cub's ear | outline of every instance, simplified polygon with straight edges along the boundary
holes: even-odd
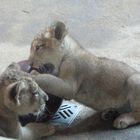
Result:
[[[49,37],[53,37],[60,41],[64,38],[67,33],[67,31],[66,27],[64,23],[60,21],[56,21],[52,23],[51,24],[47,30],[46,35],[44,36]]]
[[[20,70],[20,65],[14,62],[12,63],[8,66],[8,69],[11,69]]]
[[[8,103],[12,105],[12,104],[16,104],[14,105],[19,106],[20,104],[19,98],[19,94],[17,90],[17,88],[18,82],[16,82],[11,84],[7,87],[6,91],[7,89],[7,97],[6,98],[8,99],[5,99],[9,102]]]

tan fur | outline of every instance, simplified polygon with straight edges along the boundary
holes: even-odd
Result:
[[[21,114],[25,114],[39,111],[39,110],[48,98],[48,96],[43,92],[30,75],[20,71],[19,66],[16,64],[11,64],[4,72],[0,77],[0,105],[0,136],[8,137],[12,138],[16,138],[24,140],[34,140],[39,138],[43,136],[46,136],[54,132],[54,130],[52,126],[44,124],[39,124],[33,123],[29,124],[25,127],[24,128],[20,126],[18,119],[18,115]]]
[[[109,108],[121,108],[124,104],[129,103],[132,112],[123,114],[117,118],[114,122],[114,127],[119,128],[125,128],[129,126],[140,122],[140,75],[137,71],[126,64],[112,59],[104,58],[97,57],[92,54],[81,47],[77,41],[76,41],[68,34],[64,24],[61,22],[56,22],[50,26],[51,32],[47,31],[43,33],[33,40],[29,59],[33,66],[36,67],[46,63],[52,63],[55,67],[54,73],[58,77],[48,74],[41,74],[36,77],[36,81],[40,86],[44,90],[54,95],[68,99],[74,99],[90,107],[99,111],[105,110]],[[52,30],[54,30],[52,35]]]

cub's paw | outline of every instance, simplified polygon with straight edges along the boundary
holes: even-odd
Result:
[[[54,134],[55,132],[55,126],[51,125],[53,124],[44,123],[40,123],[40,136],[41,138],[50,136]]]
[[[55,126],[54,126],[50,124],[48,124],[47,128],[48,126],[48,128],[45,134],[43,134],[45,135],[41,137],[44,137],[50,136],[54,134],[55,134]]]
[[[101,113],[101,119],[106,121],[109,120],[116,119],[114,118],[118,117],[119,114],[117,110],[115,109],[108,109],[104,111]]]

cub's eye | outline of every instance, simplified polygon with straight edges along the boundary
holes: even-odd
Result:
[[[37,45],[36,48],[37,51],[43,48],[44,45]]]

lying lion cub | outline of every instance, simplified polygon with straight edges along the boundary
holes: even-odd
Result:
[[[15,64],[11,64],[4,72],[0,77],[0,128],[0,136],[15,138],[26,140],[34,140],[48,135],[54,132],[54,131],[53,127],[49,125],[43,124],[32,123],[27,125],[27,127],[22,128],[19,123],[18,120],[18,115],[30,113],[37,111],[44,105],[45,101],[48,100],[48,96],[41,89],[36,83],[31,76],[25,73],[20,71],[19,67]]]
[[[31,48],[29,60],[33,67],[38,67],[46,63],[50,63],[54,65],[56,69],[52,72],[57,76],[55,76],[48,74],[41,74],[36,77],[36,81],[40,86],[44,90],[54,95],[68,99],[74,99],[82,103],[95,109],[100,111],[105,110],[111,108],[121,108],[124,104],[129,103],[132,112],[122,114],[115,119],[114,123],[114,127],[119,129],[129,127],[127,126],[133,125],[140,122],[140,73],[134,69],[124,63],[114,60],[106,58],[97,57],[87,51],[78,44],[68,33],[65,26],[63,22],[56,22],[50,26],[47,30],[40,34],[33,40]]]

